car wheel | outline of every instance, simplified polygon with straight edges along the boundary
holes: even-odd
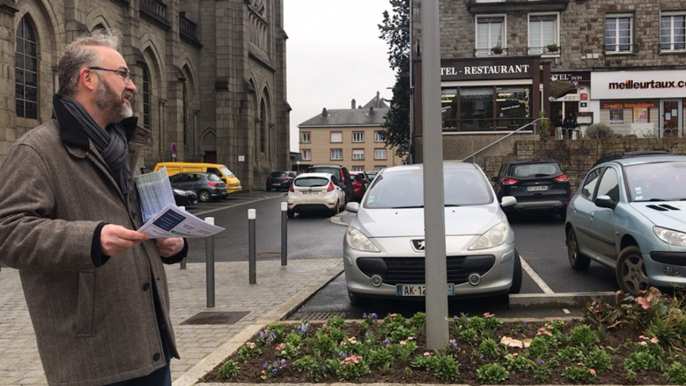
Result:
[[[295,214],[293,210],[287,210],[287,217],[290,218],[294,218]]]
[[[510,294],[517,294],[520,292],[522,284],[522,270],[521,259],[519,254],[517,250],[515,250],[514,263],[513,281],[509,291]]]
[[[566,243],[569,262],[572,267],[573,268],[581,271],[585,270],[589,267],[591,260],[586,256],[582,254],[579,250],[578,241],[575,235],[574,230],[570,227],[569,231],[567,232]]]
[[[206,190],[201,190],[203,191],[198,192],[198,198],[200,202],[208,202],[211,200],[211,196],[210,192]]]
[[[271,191],[271,188],[268,186],[266,186],[266,190],[267,192]]]
[[[368,305],[371,303],[371,299],[367,297],[360,297],[359,295],[349,292],[348,293],[349,300],[351,305],[357,306]]]
[[[616,272],[617,281],[621,290],[626,293],[636,296],[648,290],[650,286],[649,280],[646,273],[645,266],[640,249],[635,246],[629,246],[622,250],[617,261]]]

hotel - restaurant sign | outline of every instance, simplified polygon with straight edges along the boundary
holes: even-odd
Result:
[[[505,60],[482,59],[478,60],[461,61],[453,60],[441,60],[441,81],[448,81],[480,80],[497,79],[518,79],[531,78],[533,74],[533,68],[531,59],[511,59]]]

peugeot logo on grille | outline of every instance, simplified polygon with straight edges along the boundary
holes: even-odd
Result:
[[[425,249],[425,240],[411,240],[413,248],[417,251],[424,251]]]

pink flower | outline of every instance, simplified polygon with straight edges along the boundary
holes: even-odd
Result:
[[[432,354],[429,352],[424,352],[423,356],[424,355],[425,356],[429,356]]]
[[[548,329],[553,329],[553,326],[552,325],[548,325]]]
[[[518,353],[513,353],[513,357],[516,356],[518,356]]]
[[[594,369],[590,369],[590,374],[595,375],[596,375],[596,371]]]
[[[640,335],[639,338],[640,339],[644,339],[647,338],[643,335]]]
[[[406,339],[409,340],[411,340],[409,341],[413,340],[413,337],[410,336]]]
[[[354,356],[353,361],[354,363],[358,363],[358,359],[355,357]]]
[[[395,313],[390,314],[391,317],[394,317],[398,315]]]
[[[286,353],[286,350],[282,350],[281,353],[283,355],[287,354]]]
[[[400,341],[400,345],[405,345],[406,343],[404,340],[402,341]]]
[[[539,330],[542,332],[545,331],[545,327],[541,327]]]
[[[659,342],[659,340],[655,337],[650,340],[650,342],[655,344]]]
[[[345,361],[343,360],[339,362],[341,363],[339,364],[345,364]],[[263,372],[264,372],[264,371],[263,370]]]
[[[638,297],[637,299],[636,297],[636,302],[641,305],[643,309],[648,309],[650,306],[650,301],[643,297]]]
[[[494,316],[495,315],[489,314],[491,313],[487,312],[482,315],[487,318]]]
[[[638,343],[641,344],[639,345],[645,346],[648,344],[644,341],[642,341]]]

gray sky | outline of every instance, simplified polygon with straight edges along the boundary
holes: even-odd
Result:
[[[289,37],[287,41],[287,99],[292,109],[290,116],[291,151],[298,151],[298,130],[297,125],[321,113],[322,109],[343,109],[350,108],[351,99],[355,99],[358,106],[367,103],[379,91],[383,98],[390,99],[393,93],[386,87],[392,87],[396,80],[388,62],[386,42],[380,39],[377,25],[383,21],[383,10],[390,10],[389,0],[286,0],[284,7],[284,27]]]

